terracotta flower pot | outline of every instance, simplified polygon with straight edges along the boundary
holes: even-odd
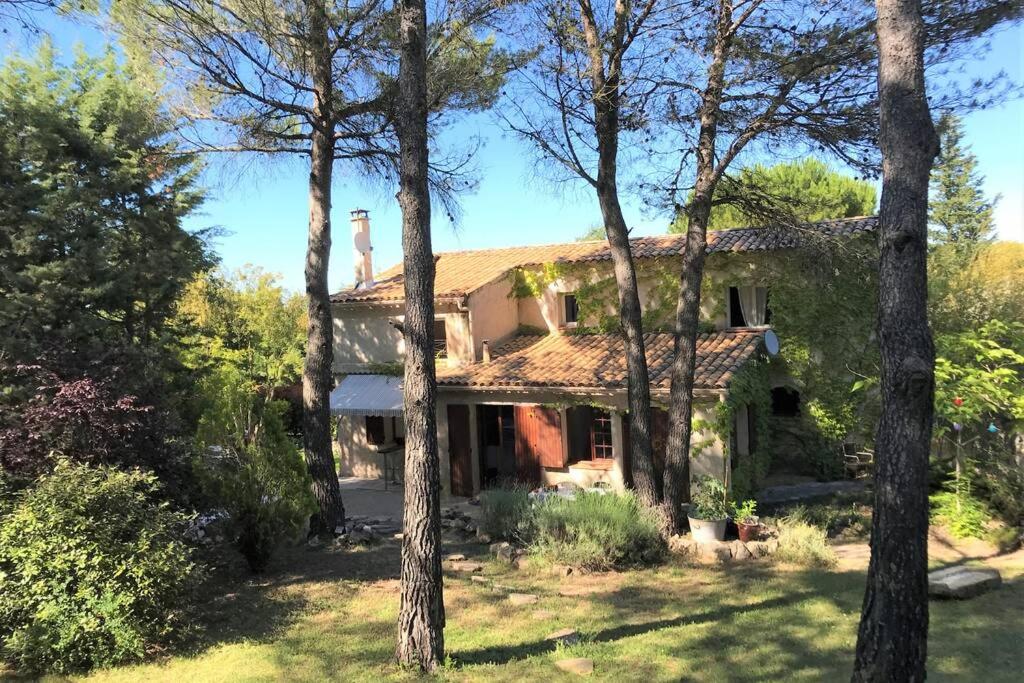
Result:
[[[740,522],[737,522],[737,527],[739,540],[744,543],[757,540],[760,533],[760,523],[748,524]]]

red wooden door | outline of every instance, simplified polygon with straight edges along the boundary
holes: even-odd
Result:
[[[473,496],[472,457],[470,431],[469,406],[462,404],[450,404],[447,406],[451,494],[458,496]]]
[[[518,478],[525,483],[536,484],[541,481],[541,467],[563,468],[566,463],[562,440],[560,412],[556,409],[529,404],[516,404],[515,409],[515,448]]]

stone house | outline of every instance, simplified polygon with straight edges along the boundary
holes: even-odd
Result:
[[[612,330],[616,307],[611,257],[605,241],[582,242],[441,253],[436,255],[435,322],[438,392],[437,417],[442,483],[446,494],[467,496],[507,480],[549,485],[564,481],[621,488],[630,483],[625,361],[621,337]],[[756,265],[766,254],[799,247],[805,231],[841,239],[875,231],[878,220],[870,217],[813,223],[798,232],[763,229],[739,229],[709,233],[695,389],[692,477],[709,474],[726,480],[757,447],[755,396],[735,396],[735,379],[780,349],[770,319],[769,290]],[[357,262],[355,286],[331,296],[334,325],[334,372],[340,381],[332,396],[332,410],[338,421],[336,445],[342,476],[391,477],[401,468],[403,434],[400,365],[404,352],[400,323],[404,315],[402,264],[373,276],[369,221],[366,211],[354,211],[352,220]],[[663,457],[673,340],[666,324],[673,311],[684,235],[662,235],[631,240],[645,316],[646,342],[654,412],[652,430],[656,461]],[[770,376],[761,391],[772,391],[776,403],[785,403],[793,392],[784,376]]]

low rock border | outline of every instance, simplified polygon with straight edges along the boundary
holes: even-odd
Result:
[[[689,536],[675,535],[670,538],[668,543],[670,552],[702,561],[715,562],[743,561],[754,560],[768,557],[778,551],[779,541],[775,538],[759,541],[752,541],[745,543],[739,540],[702,542],[696,540]]]

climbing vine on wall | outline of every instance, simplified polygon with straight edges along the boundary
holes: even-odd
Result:
[[[770,426],[771,401],[770,396],[770,361],[763,359],[752,359],[730,381],[727,399],[718,404],[712,429],[724,445],[726,453],[734,465],[731,474],[732,495],[737,502],[754,496],[768,471],[771,459]],[[753,446],[746,455],[736,454],[735,421],[738,410],[746,405],[748,410],[753,412],[753,430],[749,437]]]
[[[720,319],[726,314],[726,287],[738,285],[768,286],[772,325],[783,343],[775,374],[791,376],[801,393],[803,430],[811,435],[809,450],[835,455],[830,444],[873,422],[877,409],[877,397],[851,391],[855,384],[871,385],[860,380],[877,376],[878,364],[874,331],[877,282],[872,264],[877,262],[877,248],[873,236],[837,241],[822,241],[800,250],[710,254],[702,286],[703,332],[712,329],[711,319]],[[617,290],[608,263],[555,263],[515,270],[512,294],[516,297],[541,297],[550,285],[560,280],[574,286],[580,317],[579,334],[615,332],[619,329]],[[679,285],[677,258],[637,260],[637,276],[642,288],[645,306],[643,323],[645,332],[672,330]],[[768,420],[770,405],[757,418]],[[870,438],[870,429],[863,429],[865,441]],[[757,443],[767,443],[767,433]],[[829,464],[816,468],[825,471]],[[748,476],[741,471],[736,478]]]
[[[606,263],[579,263],[553,262],[539,266],[518,268],[513,271],[512,298],[541,298],[549,286],[561,280],[573,288],[579,311],[579,323],[576,334],[610,333],[620,330],[618,311],[618,291],[614,277]],[[643,329],[648,332],[668,331],[672,329],[679,288],[678,263],[671,259],[644,259],[636,262],[637,279],[644,289]]]

